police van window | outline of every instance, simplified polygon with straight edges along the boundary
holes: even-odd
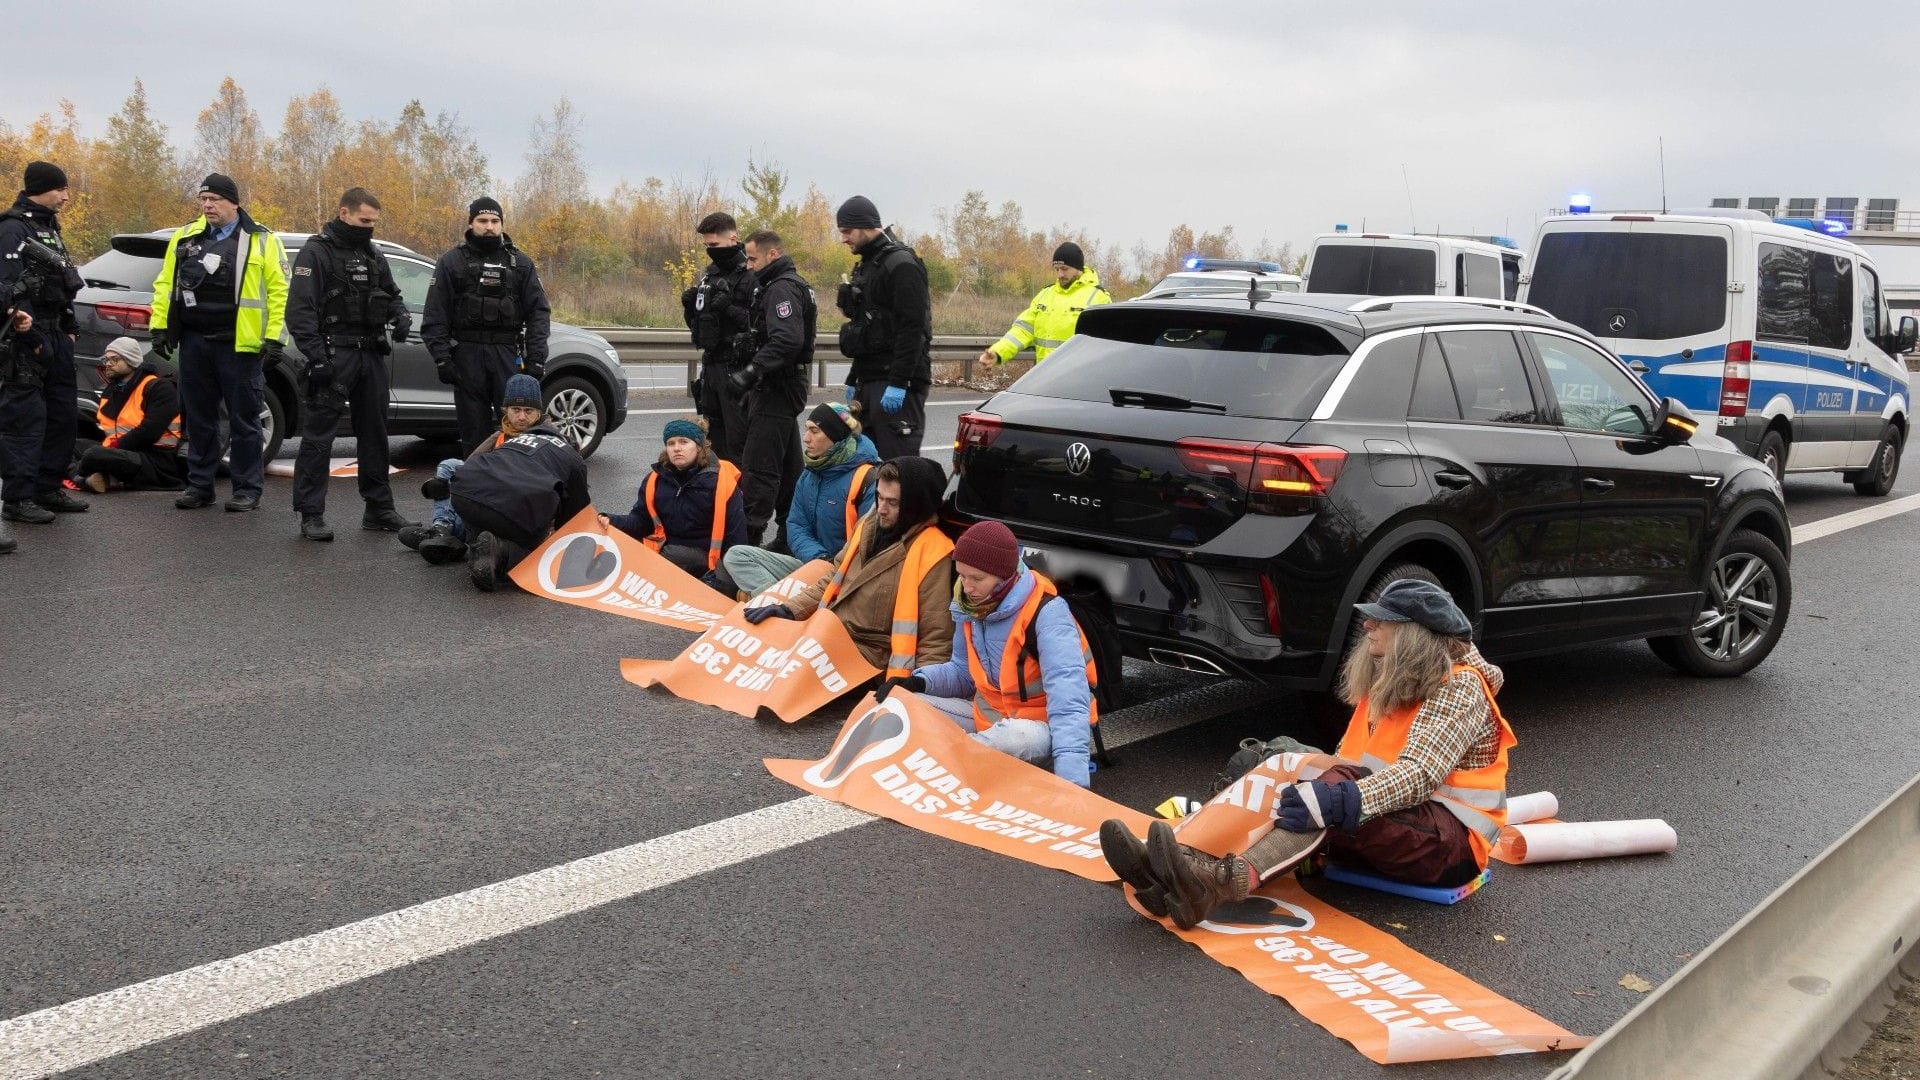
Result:
[[[1433,249],[1383,246],[1371,244],[1324,244],[1315,250],[1309,270],[1306,292],[1367,295],[1428,295],[1435,291],[1437,260]]]
[[[1813,347],[1846,351],[1851,345],[1854,306],[1851,259],[1826,253],[1813,253],[1809,277],[1810,284],[1812,333],[1808,343]]]
[[[1729,243],[1716,235],[1569,231],[1544,235],[1532,265],[1528,301],[1598,336],[1662,340],[1706,334],[1726,325]]]
[[[1860,270],[1861,324],[1863,335],[1868,341],[1875,341],[1888,331],[1881,321],[1881,295],[1879,279],[1876,271],[1870,267],[1862,266]]]
[[[1409,418],[1455,420],[1462,418],[1440,348],[1431,335],[1422,335],[1423,348],[1408,414]]]
[[[1759,339],[1804,344],[1812,337],[1810,284],[1809,278],[1812,253],[1805,249],[1776,244],[1762,243],[1759,248],[1758,271],[1758,303],[1756,335]]]
[[[1631,376],[1605,355],[1584,344],[1553,335],[1534,333],[1528,335],[1540,358],[1548,382],[1559,405],[1562,425],[1575,429],[1644,436],[1652,430],[1653,405]]]
[[[1499,261],[1491,256],[1475,254],[1461,254],[1460,259],[1460,295],[1473,297],[1500,298],[1504,295]]]
[[[1487,423],[1529,424],[1542,422],[1533,398],[1519,349],[1512,332],[1501,330],[1443,332],[1437,336],[1442,346],[1463,420]]]
[[[425,264],[398,257],[389,257],[388,261],[396,283],[409,310],[416,313],[422,312],[433,270]]]
[[[1501,259],[1502,269],[1503,298],[1510,301],[1517,299],[1519,290],[1520,266],[1520,257],[1516,254],[1504,254]]]

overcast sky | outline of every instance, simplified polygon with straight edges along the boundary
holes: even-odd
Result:
[[[1142,238],[1158,249],[1172,225],[1232,226],[1249,247],[1264,237],[1301,244],[1340,221],[1375,229],[1530,234],[1541,211],[1587,189],[1601,209],[1658,208],[1662,135],[1670,206],[1680,209],[1721,194],[1894,196],[1920,210],[1920,81],[1915,77],[1920,18],[1913,3],[1696,5],[1683,2],[1574,4],[1030,3],[764,3],[462,2],[201,3],[190,8],[115,0],[12,5],[7,60],[0,67],[0,116],[17,128],[68,97],[96,136],[139,76],[178,147],[190,144],[193,117],[231,73],[273,130],[290,95],[330,86],[351,118],[394,117],[409,98],[456,113],[472,129],[498,177],[519,176],[531,121],[566,94],[580,110],[587,161],[602,191],[621,179],[717,176],[733,194],[747,156],[776,161],[832,198],[867,193],[890,220],[926,230],[971,187],[1023,206],[1030,226],[1078,226],[1123,249]]]

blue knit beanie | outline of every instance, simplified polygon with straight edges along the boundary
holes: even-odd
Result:
[[[689,439],[698,444],[705,443],[705,433],[698,423],[692,420],[681,418],[670,421],[665,427],[663,434],[663,443],[677,437]]]
[[[539,409],[543,407],[540,383],[531,375],[524,373],[518,373],[511,376],[506,383],[503,395],[503,407],[521,406]]]

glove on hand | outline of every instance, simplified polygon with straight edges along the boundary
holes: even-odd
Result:
[[[889,694],[896,688],[912,693],[924,693],[928,685],[923,677],[915,675],[892,678],[884,681],[879,688],[876,698],[876,702],[885,701]]]
[[[856,400],[858,395],[858,389],[856,385],[849,384],[845,388],[845,401],[850,404]]]
[[[153,341],[151,354],[154,358],[167,363],[174,363],[177,346],[166,331],[159,331]]]
[[[749,364],[727,375],[726,385],[730,394],[735,397],[742,397],[756,386],[761,379],[762,371],[756,366]]]
[[[456,380],[453,366],[451,362],[435,362],[436,374],[439,382],[446,385],[455,385]]]
[[[332,363],[324,357],[308,359],[304,371],[306,376],[310,383],[323,384],[331,381],[334,371]]]
[[[889,386],[884,392],[881,403],[883,411],[888,414],[899,412],[905,402],[907,392],[903,387]]]
[[[275,366],[283,356],[285,349],[284,343],[277,340],[273,340],[264,342],[259,354],[260,363],[263,368],[269,368]]]
[[[537,363],[521,359],[518,369],[523,373],[529,375],[537,381],[544,379],[544,362]]]
[[[770,618],[778,618],[790,620],[795,618],[794,612],[785,605],[769,605],[755,608],[748,608],[743,611],[743,615],[749,623],[756,625]]]
[[[399,317],[390,322],[390,338],[393,343],[405,343],[408,339],[411,323],[408,317]]]
[[[1348,780],[1334,782],[1311,780],[1293,784],[1283,789],[1276,815],[1280,827],[1293,832],[1310,832],[1325,828],[1342,828],[1349,832],[1359,824],[1361,816],[1361,797],[1355,782]]]

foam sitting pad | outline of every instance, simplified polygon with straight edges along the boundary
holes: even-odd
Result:
[[[1378,891],[1401,895],[1441,905],[1451,905],[1457,903],[1480,888],[1490,880],[1490,868],[1463,885],[1455,887],[1421,886],[1398,881],[1374,874],[1328,863],[1321,871],[1328,879]]]

